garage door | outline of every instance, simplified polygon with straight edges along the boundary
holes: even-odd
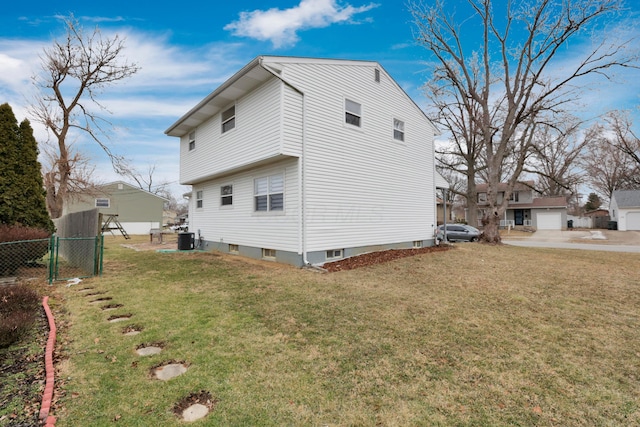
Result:
[[[561,219],[561,213],[551,213],[545,212],[543,213],[537,213],[536,218],[537,225],[537,229],[544,230],[559,230],[562,228]]]
[[[626,216],[626,229],[629,230],[640,230],[640,212],[634,212],[628,212]]]

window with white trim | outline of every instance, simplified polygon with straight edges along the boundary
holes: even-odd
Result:
[[[404,121],[399,120],[394,118],[393,121],[394,130],[393,131],[394,135],[394,139],[399,141],[403,141],[405,140],[404,125]]]
[[[509,200],[515,202],[519,202],[519,192],[517,191],[513,191],[510,196]]]
[[[256,212],[283,211],[284,205],[284,179],[283,174],[276,174],[271,176],[256,178],[254,181],[254,209]]]
[[[195,149],[195,131],[191,131],[193,132],[189,133],[189,141],[188,148],[189,146],[189,151],[191,151]]]
[[[238,254],[239,252],[239,246],[236,244],[229,244],[229,252],[234,254]]]
[[[221,206],[231,206],[233,203],[233,187],[230,183],[229,185],[225,185],[221,186],[220,190],[221,198]]]
[[[352,101],[348,99],[345,99],[345,123],[349,124],[354,126],[361,127],[361,118],[362,112],[361,114],[362,107],[359,103]]]
[[[420,240],[416,241],[413,241],[413,248],[422,248],[423,246],[423,242]]]
[[[235,105],[222,112],[221,117],[222,124],[221,126],[222,134],[235,128]]]
[[[334,249],[330,250],[327,250],[326,253],[326,260],[335,259],[343,258],[343,250],[341,249]]]
[[[96,198],[95,201],[95,207],[100,208],[109,208],[110,206],[110,199],[108,198]]]
[[[486,203],[487,201],[487,193],[483,192],[477,194],[477,201],[480,203]]]
[[[274,249],[263,248],[262,251],[262,258],[267,259],[275,259],[276,257],[276,250]]]
[[[196,208],[202,208],[203,206],[203,192],[204,191],[200,190],[196,192]]]

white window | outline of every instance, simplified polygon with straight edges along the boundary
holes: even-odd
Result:
[[[239,246],[236,244],[229,244],[229,252],[231,253],[238,254],[239,252]]]
[[[487,194],[483,192],[482,193],[478,193],[477,196],[478,202],[482,203],[486,203],[487,199]]]
[[[254,180],[254,189],[255,211],[283,211],[284,199],[284,181],[283,174],[270,175],[272,176],[258,178]]]
[[[102,208],[109,208],[110,206],[110,199],[108,198],[96,198],[95,201],[95,207]]]
[[[517,191],[513,191],[510,196],[509,200],[511,201],[518,202],[519,200],[519,192]]]
[[[200,190],[196,192],[196,208],[202,208],[203,206],[203,192],[204,191]]]
[[[347,99],[345,99],[345,123],[356,126],[361,128],[361,104],[355,102]]]
[[[235,128],[235,106],[233,106],[228,109],[222,112],[221,118],[222,122],[222,134],[230,130]]]
[[[195,149],[195,131],[194,131],[190,133],[189,134],[189,141],[188,148],[189,146],[189,151],[191,151]]]
[[[275,249],[271,249],[263,248],[262,251],[262,258],[267,259],[275,259],[276,257],[276,251]]]
[[[400,141],[404,141],[404,122],[398,119],[393,118],[394,134],[394,139]]]
[[[330,250],[327,250],[326,253],[326,258],[327,260],[332,259],[336,259],[343,258],[343,250],[341,249],[334,249]]]
[[[223,185],[220,190],[221,198],[221,206],[229,206],[233,204],[233,186],[231,185]]]
[[[413,248],[422,248],[423,246],[422,241],[420,240],[416,241],[414,241],[413,244]]]

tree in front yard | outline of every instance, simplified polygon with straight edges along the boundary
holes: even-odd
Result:
[[[629,41],[617,41],[603,37],[595,39],[589,48],[567,61],[560,56],[583,40],[589,30],[597,30],[622,11],[622,2],[618,0],[534,0],[530,2],[500,2],[493,0],[471,0],[456,3],[456,9],[443,0],[431,2],[417,2],[409,4],[416,28],[417,41],[429,51],[432,68],[428,87],[439,100],[435,105],[454,107],[443,109],[446,114],[460,114],[453,124],[453,134],[463,136],[459,158],[470,163],[456,168],[469,174],[478,173],[477,166],[483,169],[479,174],[488,185],[487,198],[488,208],[482,220],[484,226],[483,241],[500,242],[498,227],[513,190],[535,146],[534,137],[542,125],[558,123],[571,105],[580,98],[582,86],[586,85],[585,76],[610,78],[614,70],[623,67],[637,67],[638,56]],[[503,198],[498,185],[506,182]],[[468,182],[474,182],[476,177],[468,176]],[[563,59],[563,67],[555,67]]]
[[[14,225],[19,224],[29,227],[42,229],[52,232],[54,227],[46,208],[41,166],[38,160],[38,148],[29,121],[25,119],[19,124],[9,104],[0,104],[0,224]]]

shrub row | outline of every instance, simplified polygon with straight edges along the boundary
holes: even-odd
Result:
[[[39,309],[40,297],[37,292],[23,285],[10,285],[8,286],[0,286],[0,348],[5,348],[19,340],[21,336],[33,326]]]

